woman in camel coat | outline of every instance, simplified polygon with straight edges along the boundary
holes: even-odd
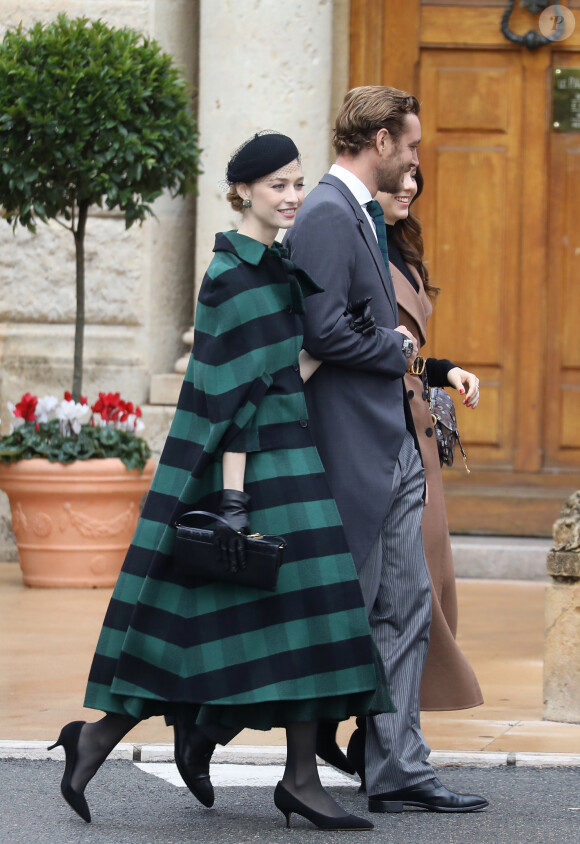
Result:
[[[423,517],[422,528],[426,558],[432,582],[433,604],[429,649],[421,687],[421,709],[426,710],[453,710],[473,707],[483,703],[481,691],[473,670],[456,642],[457,622],[457,601],[453,561],[445,506],[443,484],[436,438],[422,377],[408,373],[404,380],[421,449],[428,489],[428,498]],[[423,182],[420,171],[412,171],[406,175],[403,189],[396,195],[379,193],[377,197],[385,213],[391,272],[399,310],[399,322],[408,328],[418,340],[420,348],[426,343],[428,321],[433,309],[432,301],[439,291],[429,284],[427,271],[423,263],[423,246],[420,223],[409,212],[410,203],[421,193]],[[475,375],[459,368],[447,360],[429,358],[425,364],[430,386],[455,387],[459,391],[466,406],[474,408],[479,400],[479,383]]]

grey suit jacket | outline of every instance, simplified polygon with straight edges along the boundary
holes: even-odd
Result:
[[[389,509],[394,469],[407,426],[413,429],[405,411],[403,379],[407,364],[401,349],[401,334],[392,330],[399,324],[395,293],[371,225],[356,199],[340,180],[328,173],[308,196],[284,242],[294,262],[306,270],[325,292],[309,298],[306,308],[304,348],[324,363],[305,386],[312,432],[343,522],[350,549],[359,570],[367,556]],[[372,295],[371,307],[379,328],[374,336],[365,336],[352,332],[343,316],[347,302]]]

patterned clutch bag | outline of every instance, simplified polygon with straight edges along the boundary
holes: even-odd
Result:
[[[429,389],[429,409],[431,413],[435,430],[440,461],[441,466],[445,465],[452,466],[454,458],[455,445],[459,444],[466,471],[470,473],[465,452],[462,445],[457,427],[455,408],[452,399],[443,388],[435,387]]]
[[[176,524],[177,530],[173,560],[174,568],[187,577],[197,580],[224,581],[270,591],[276,591],[277,581],[286,541],[280,536],[254,534],[246,537],[246,567],[233,572],[225,567],[218,559],[216,549],[213,543],[214,530],[184,524],[184,520],[193,517],[197,520],[209,521],[219,521],[229,526],[227,520],[216,514],[202,510],[186,512]]]

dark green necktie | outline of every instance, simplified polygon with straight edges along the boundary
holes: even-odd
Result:
[[[392,281],[389,264],[389,258],[387,242],[386,227],[384,215],[382,208],[379,202],[374,199],[366,203],[365,207],[375,223],[378,244],[386,266],[388,277]]]

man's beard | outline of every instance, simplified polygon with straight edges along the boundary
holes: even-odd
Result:
[[[394,163],[391,158],[389,162],[384,164],[382,168],[377,168],[376,176],[378,187],[378,191],[384,192],[392,194],[397,193],[402,187],[403,181],[403,177],[407,169],[405,165],[401,165],[400,162]]]

